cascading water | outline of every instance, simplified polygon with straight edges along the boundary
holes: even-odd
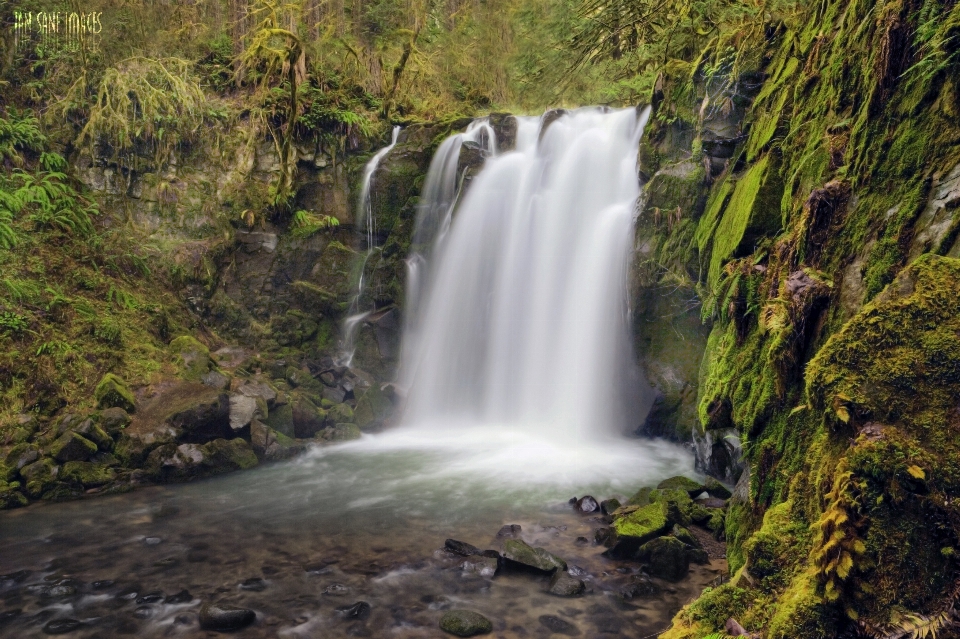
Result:
[[[357,219],[363,222],[366,239],[366,250],[360,274],[356,293],[351,301],[347,317],[344,321],[343,332],[344,336],[338,361],[339,365],[350,366],[355,352],[355,336],[360,323],[371,314],[374,310],[360,311],[359,306],[365,285],[365,273],[366,265],[375,248],[376,234],[376,224],[370,192],[373,176],[383,159],[396,145],[401,127],[393,126],[390,144],[376,153],[366,164],[362,175],[360,196],[358,202]]]
[[[416,294],[411,296],[401,378],[408,391],[404,422],[411,425],[504,424],[523,433],[580,442],[617,432],[638,416],[643,384],[632,364],[626,295],[626,269],[631,253],[636,202],[640,194],[636,163],[638,142],[649,113],[628,109],[615,111],[592,108],[569,112],[543,126],[540,118],[518,118],[516,151],[488,159],[452,215],[457,190],[456,161],[459,141],[455,135],[441,146],[431,167],[416,231],[435,236],[427,272],[412,282]],[[424,256],[413,254],[419,271],[423,270]]]

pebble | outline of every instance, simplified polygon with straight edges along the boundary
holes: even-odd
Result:
[[[207,603],[202,606],[199,613],[200,628],[207,630],[226,631],[237,630],[248,626],[256,620],[256,613],[252,610],[224,604],[217,604]]]

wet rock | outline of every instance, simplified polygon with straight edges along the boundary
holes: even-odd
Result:
[[[123,379],[111,373],[107,373],[96,386],[94,392],[94,396],[100,409],[106,409],[116,407],[120,408],[129,413],[135,411],[135,399],[133,394],[129,389]]]
[[[135,609],[133,613],[133,617],[140,619],[147,619],[153,616],[154,612],[153,608],[149,606],[140,606]]]
[[[114,585],[115,581],[113,580],[99,580],[98,581],[94,581],[91,585],[95,590],[99,590],[108,588]]]
[[[666,533],[669,529],[671,524],[668,518],[665,503],[652,503],[617,517],[614,522],[613,529],[614,533],[605,539],[605,544],[613,546],[605,554],[613,558],[623,559],[632,557],[639,547],[653,539]]]
[[[688,493],[691,498],[705,491],[704,485],[699,482],[695,481],[684,476],[675,476],[665,480],[658,484],[657,489],[662,490],[682,490]]]
[[[75,432],[96,444],[99,450],[106,451],[112,450],[114,443],[112,437],[101,427],[94,423],[93,419],[88,418],[80,422],[77,426],[72,429]]]
[[[349,588],[342,584],[334,583],[327,586],[321,593],[328,596],[346,596],[349,592]]]
[[[703,498],[695,500],[695,506],[698,505],[708,509],[714,508],[725,509],[728,505],[726,500],[714,497]]]
[[[360,430],[355,424],[349,423],[337,423],[331,428],[327,428],[323,433],[322,438],[326,441],[346,441],[358,439],[363,435]]]
[[[539,619],[540,624],[547,628],[550,632],[567,636],[578,636],[582,634],[579,628],[575,625],[557,616],[551,615],[541,615]]]
[[[516,524],[512,524],[508,525],[503,525],[496,535],[497,539],[513,539],[519,537],[521,530],[521,526]]]
[[[114,407],[102,411],[100,415],[100,426],[112,437],[117,437],[130,423],[131,419],[129,415],[123,408],[118,407]]]
[[[83,623],[78,620],[69,618],[63,618],[59,619],[54,619],[46,623],[43,627],[43,632],[50,635],[57,635],[70,633],[82,627]]]
[[[359,397],[354,415],[354,421],[361,430],[375,430],[382,426],[393,412],[393,404],[378,384],[374,384]]]
[[[265,411],[261,411],[256,398],[240,394],[230,395],[229,402],[229,421],[231,429],[236,432],[250,425],[251,421],[255,418],[266,418]]]
[[[369,603],[363,601],[359,601],[351,605],[336,608],[336,611],[343,617],[347,619],[364,620],[368,618],[371,611],[371,607]]]
[[[267,584],[263,578],[256,577],[250,578],[240,583],[238,587],[242,590],[257,592],[261,592],[267,589]]]
[[[164,601],[165,597],[163,591],[154,591],[145,594],[136,598],[136,604],[147,604],[158,603]]]
[[[596,499],[589,495],[580,498],[575,503],[575,509],[581,513],[593,513],[600,510],[600,506]]]
[[[628,500],[627,505],[632,505],[641,507],[648,505],[651,501],[650,496],[654,489],[647,487],[643,487]]]
[[[6,623],[18,617],[22,614],[22,609],[13,609],[0,612],[0,627]]]
[[[552,577],[549,585],[548,592],[556,596],[569,597],[579,596],[585,592],[585,583],[581,580],[575,577],[571,576],[568,572],[557,570]]]
[[[258,463],[257,457],[249,444],[241,438],[229,440],[218,439],[201,446],[204,456],[205,473],[216,474],[255,467]]]
[[[684,578],[689,571],[690,557],[688,546],[678,539],[666,536],[652,540],[641,546],[636,555],[637,559],[646,563],[648,572],[651,576],[661,578],[670,581],[678,581]]]
[[[576,538],[574,543],[578,546],[584,546],[589,545],[590,541],[586,538],[587,537],[579,536]]]
[[[144,543],[149,546],[153,546],[161,544],[163,540],[159,537],[150,536],[144,538]]]
[[[327,416],[327,426],[339,423],[354,423],[355,418],[353,409],[347,404],[343,403],[332,406],[329,410]]]
[[[614,511],[618,510],[621,506],[621,502],[614,498],[601,501],[600,504],[600,509],[603,514],[608,515],[612,515]]]
[[[327,412],[317,406],[310,400],[305,397],[297,396],[291,404],[291,418],[294,436],[303,439],[312,438],[325,427]],[[275,423],[268,417],[267,424],[271,425]],[[285,432],[276,426],[271,426],[280,432]]]
[[[185,335],[172,340],[169,346],[171,353],[175,355],[178,364],[181,368],[181,374],[184,379],[190,381],[200,381],[203,375],[211,369],[212,364],[208,348],[191,336]]]
[[[183,604],[191,602],[193,600],[193,596],[188,592],[190,591],[184,589],[179,592],[167,597],[164,601],[165,604]]]
[[[483,552],[479,548],[468,543],[452,539],[446,539],[444,546],[447,551],[466,557],[474,555],[479,555]]]
[[[20,474],[26,483],[26,493],[31,497],[38,498],[52,487],[59,473],[59,468],[50,458],[44,458],[27,465],[20,470]]]
[[[691,547],[698,549],[702,548],[702,545],[698,539],[687,529],[676,524],[671,531],[671,535]]]
[[[199,619],[200,627],[205,630],[226,631],[238,630],[252,624],[256,618],[256,613],[252,610],[224,604],[217,604],[207,603],[202,606],[199,613]]]
[[[729,499],[732,495],[731,491],[718,481],[712,477],[708,477],[704,483],[705,490],[711,497],[723,500]]]
[[[468,637],[490,633],[493,629],[493,625],[491,621],[482,615],[473,611],[463,610],[453,610],[445,613],[440,619],[439,626],[441,630],[459,637]]]
[[[504,559],[515,564],[541,572],[551,573],[558,570],[566,570],[567,566],[565,561],[553,555],[542,548],[530,546],[521,540],[505,540],[501,554]]]
[[[480,555],[473,555],[468,560],[463,562],[460,567],[463,571],[473,573],[487,579],[492,579],[496,574],[499,566],[499,562],[497,558]]]
[[[620,588],[618,595],[625,600],[641,597],[649,597],[654,596],[660,593],[660,587],[649,577],[645,575],[634,575],[629,583]]]
[[[340,388],[323,387],[321,393],[321,397],[335,404],[340,404],[346,399],[346,393]]]
[[[50,448],[50,455],[59,462],[78,461],[84,461],[88,459],[97,452],[97,445],[80,435],[72,431],[66,433],[53,442]]]
[[[81,462],[74,461],[64,464],[61,470],[60,477],[64,481],[78,483],[85,488],[98,487],[110,483],[116,479],[116,473],[114,469],[105,464],[100,464],[89,462]]]

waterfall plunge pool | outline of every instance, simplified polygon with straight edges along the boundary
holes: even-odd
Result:
[[[201,603],[213,601],[255,609],[258,621],[238,634],[244,637],[438,637],[438,620],[446,609],[473,609],[492,619],[496,637],[547,637],[551,631],[539,618],[559,617],[587,636],[644,637],[664,628],[673,614],[722,570],[724,561],[693,567],[686,581],[667,585],[659,596],[623,602],[616,593],[639,569],[639,564],[609,560],[593,542],[594,531],[603,525],[598,515],[577,514],[567,502],[571,496],[622,497],[669,476],[693,471],[689,452],[671,444],[631,439],[599,440],[588,446],[568,445],[534,429],[487,425],[457,428],[405,427],[336,446],[313,449],[300,458],[190,484],[151,487],[123,494],[58,504],[42,504],[0,514],[0,622],[0,637],[42,637],[52,621],[68,619],[81,622],[69,637],[192,637],[200,634],[197,615]],[[548,595],[546,577],[501,571],[493,579],[462,569],[465,559],[442,550],[447,537],[485,548],[499,549],[498,530],[505,524],[520,524],[524,541],[552,552],[583,571],[588,593],[576,599]],[[363,600],[370,610],[356,619],[337,610]],[[177,604],[162,601],[185,590],[190,594]]]

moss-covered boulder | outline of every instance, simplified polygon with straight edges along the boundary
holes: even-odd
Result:
[[[100,451],[109,451],[113,449],[114,445],[113,438],[91,418],[87,418],[82,421],[73,428],[73,431],[91,441],[95,443]]]
[[[648,541],[639,548],[636,554],[636,558],[644,562],[650,575],[670,581],[678,581],[684,578],[689,571],[690,557],[688,546],[682,541],[672,536],[662,536]]]
[[[12,423],[4,426],[0,432],[2,432],[2,439],[0,439],[0,443],[5,446],[15,445],[31,441],[41,426],[35,415],[22,414],[15,417]]]
[[[712,477],[707,477],[704,482],[704,488],[710,496],[720,499],[729,499],[732,495],[731,491],[721,483]]]
[[[205,458],[204,463],[210,474],[215,474],[252,468],[259,464],[255,453],[249,443],[240,438],[230,440],[218,439],[201,446]]]
[[[493,625],[491,621],[482,615],[473,611],[463,610],[454,610],[444,613],[440,620],[439,625],[440,629],[455,636],[462,637],[468,637],[490,633],[493,629]]]
[[[26,466],[20,470],[20,476],[22,477],[26,494],[32,498],[36,499],[40,497],[54,485],[60,469],[51,458],[44,458]]]
[[[329,441],[335,442],[355,440],[361,438],[362,434],[360,430],[355,424],[349,423],[338,423],[325,429],[322,433],[322,440]]]
[[[270,410],[268,415],[264,423],[273,430],[289,438],[296,437],[294,425],[293,408],[292,404],[287,403]],[[321,426],[324,422],[325,416],[312,413],[318,421]]]
[[[116,479],[116,471],[106,464],[98,463],[75,461],[71,461],[64,464],[60,472],[59,479],[66,482],[71,482],[82,485],[85,488],[99,487],[109,483]]]
[[[606,539],[606,544],[611,548],[605,553],[611,557],[621,559],[633,557],[641,545],[668,532],[672,524],[667,515],[667,508],[665,502],[647,503],[643,506],[628,506],[615,513],[614,521],[612,526],[614,534]]]
[[[49,449],[49,454],[59,462],[78,461],[84,461],[88,459],[97,452],[97,445],[76,432],[70,431],[57,438],[52,444]]]
[[[122,408],[118,407],[114,407],[101,411],[99,418],[99,425],[112,437],[116,437],[129,425],[131,420],[130,415]]]
[[[328,413],[314,404],[308,397],[298,393],[293,396],[290,407],[290,414],[294,436],[301,439],[311,438],[325,428],[328,420]],[[273,422],[267,421],[271,426]]]
[[[15,508],[27,505],[29,501],[25,495],[20,490],[20,482],[0,482],[0,510]]]
[[[355,423],[355,416],[354,411],[349,404],[343,403],[338,403],[331,407],[327,413],[327,424],[348,423]]]
[[[375,383],[363,393],[358,400],[354,415],[354,420],[361,430],[374,430],[382,426],[385,420],[392,414],[394,407],[392,402],[381,389],[379,384]]]
[[[691,498],[696,496],[705,491],[705,485],[700,482],[696,481],[684,476],[675,476],[664,480],[656,487],[661,490],[682,490],[688,493]]]
[[[512,539],[504,542],[501,552],[502,557],[511,565],[544,573],[552,573],[558,570],[564,571],[568,567],[564,560],[539,547],[532,547],[522,540]]]
[[[659,489],[651,492],[651,501],[664,504],[665,512],[667,517],[671,523],[683,526],[689,526],[691,523],[691,516],[693,511],[694,503],[687,491],[682,489],[671,489],[661,490]]]
[[[98,407],[102,409],[106,409],[116,407],[120,408],[127,412],[133,412],[135,409],[135,399],[133,394],[126,385],[122,378],[112,373],[107,373],[95,387],[94,394]]]
[[[208,348],[192,336],[184,335],[170,341],[169,350],[174,357],[176,363],[180,368],[181,377],[186,380],[200,382],[205,374],[210,370],[212,363]]]

